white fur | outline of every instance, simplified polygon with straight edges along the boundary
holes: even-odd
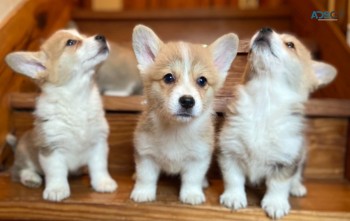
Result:
[[[220,134],[220,150],[219,163],[223,174],[225,189],[220,198],[220,203],[227,207],[234,209],[239,209],[247,206],[247,199],[244,188],[246,180],[253,184],[258,184],[265,179],[267,191],[262,201],[261,206],[270,217],[278,219],[287,214],[291,208],[288,201],[289,194],[296,196],[302,196],[306,195],[306,189],[302,184],[302,165],[305,160],[304,141],[302,133],[304,128],[303,119],[303,105],[306,101],[316,78],[322,77],[317,86],[323,83],[328,83],[335,77],[336,71],[331,65],[318,65],[324,74],[318,76],[312,64],[311,58],[301,44],[295,43],[299,50],[297,55],[294,48],[288,48],[282,39],[287,38],[274,32],[269,37],[269,46],[263,46],[253,43],[259,34],[253,36],[251,43],[252,52],[249,59],[248,73],[253,74],[248,82],[237,89],[237,99],[232,108],[233,114],[228,114],[223,128]],[[273,167],[277,165],[297,165],[297,171],[291,175],[281,178],[271,175],[276,173]]]
[[[185,203],[194,204],[199,204],[205,202],[205,197],[202,190],[202,185],[205,184],[205,174],[209,166],[212,153],[212,149],[209,144],[197,139],[197,133],[201,132],[203,123],[211,120],[211,113],[208,111],[190,123],[185,125],[173,125],[168,128],[164,127],[164,123],[159,121],[159,119],[153,114],[152,119],[155,125],[155,129],[152,133],[152,137],[145,133],[135,136],[135,144],[139,155],[144,156],[136,159],[137,181],[130,197],[135,201],[140,202],[156,200],[156,185],[160,170],[170,174],[180,174],[182,179],[182,184],[180,192],[180,200]]]

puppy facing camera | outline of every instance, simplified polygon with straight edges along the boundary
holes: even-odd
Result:
[[[328,64],[312,60],[310,53],[302,43],[292,35],[275,33],[271,28],[263,28],[254,35],[250,43],[250,51],[245,76],[245,82],[237,88],[237,99],[228,108],[224,125],[220,134],[219,143],[220,148],[219,161],[223,176],[225,187],[224,193],[220,197],[221,204],[234,210],[247,207],[247,200],[244,183],[257,184],[265,182],[267,189],[260,205],[270,217],[276,219],[280,218],[289,213],[290,205],[288,201],[289,195],[300,197],[306,195],[307,191],[302,182],[302,173],[306,158],[306,146],[303,133],[305,127],[304,118],[304,105],[311,93],[319,87],[330,83],[335,77],[337,72],[335,68]]]
[[[230,33],[219,38],[206,48],[200,45],[183,42],[174,42],[164,43],[149,27],[139,25],[134,28],[133,37],[133,46],[143,82],[147,106],[138,123],[134,136],[136,172],[136,182],[130,198],[137,202],[152,201],[156,199],[157,180],[161,171],[170,174],[180,174],[181,178],[180,201],[189,204],[201,204],[206,200],[203,191],[203,187],[207,182],[205,176],[210,163],[214,147],[213,104],[215,95],[222,86],[224,82],[231,64],[237,53],[238,45],[238,37],[234,34]]]
[[[73,30],[60,30],[53,34],[41,47],[38,52],[14,52],[7,55],[6,61],[13,70],[35,80],[39,85],[42,92],[36,102],[34,128],[22,136],[15,148],[15,159],[12,171],[13,179],[19,181],[24,185],[30,187],[39,187],[42,183],[42,176],[45,176],[45,189],[43,193],[43,198],[52,201],[60,201],[70,196],[70,190],[68,182],[68,174],[77,172],[82,166],[88,166],[92,186],[95,191],[102,192],[112,192],[116,190],[117,184],[111,177],[107,168],[107,161],[108,149],[107,138],[109,131],[108,125],[104,115],[104,111],[99,93],[94,81],[94,75],[96,66],[105,60],[109,53],[108,45],[104,36],[100,35],[86,37]]]

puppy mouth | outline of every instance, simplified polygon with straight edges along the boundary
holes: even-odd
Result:
[[[98,52],[98,54],[103,54],[109,52],[109,49],[107,45],[103,45],[105,46],[102,46]]]
[[[250,49],[249,53],[251,53],[255,51],[255,49],[262,48],[268,48],[272,55],[277,58],[277,57],[272,49],[270,39],[264,35],[260,35],[260,33],[256,38],[253,43],[253,47]]]
[[[179,113],[174,116],[178,117],[187,118],[191,118],[194,116],[192,114],[188,113]]]
[[[99,52],[98,50],[97,54],[90,58],[85,61],[90,61],[94,59],[100,55],[107,53],[109,53],[109,49],[107,45],[103,45],[105,46],[100,47]]]

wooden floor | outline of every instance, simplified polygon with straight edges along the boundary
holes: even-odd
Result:
[[[14,183],[10,180],[8,172],[0,173],[0,215],[0,219],[9,220],[22,220],[26,219],[37,220],[269,220],[258,206],[263,193],[263,189],[248,189],[248,195],[249,207],[236,212],[223,207],[218,204],[218,199],[223,189],[222,180],[210,180],[211,186],[205,192],[208,201],[204,204],[197,206],[184,205],[178,202],[179,180],[175,178],[160,177],[156,202],[139,204],[132,202],[129,197],[133,184],[131,176],[118,174],[112,171],[113,176],[117,181],[119,186],[117,192],[110,194],[104,194],[93,192],[89,185],[89,179],[87,175],[70,179],[71,197],[60,203],[53,203],[42,200],[43,187],[36,189],[29,189],[18,183]],[[310,180],[305,183],[308,188],[308,196],[304,198],[291,198],[292,212],[283,220],[350,220],[350,184],[342,181],[314,181]]]

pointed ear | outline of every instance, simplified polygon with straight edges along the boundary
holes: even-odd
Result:
[[[22,74],[34,79],[38,79],[40,73],[46,70],[46,68],[44,65],[43,57],[40,52],[15,52],[8,54],[5,59],[7,63],[14,71]]]
[[[233,60],[236,57],[238,49],[239,39],[237,35],[233,33],[229,33],[229,34],[224,35],[219,38],[208,47],[211,51],[214,61],[214,63],[221,76],[225,78]]]
[[[141,25],[137,25],[134,29],[132,39],[133,47],[138,63],[138,67],[141,73],[141,74],[145,72],[150,65],[154,63],[155,58],[157,55],[161,46],[163,43],[162,42],[154,32],[149,28],[145,26]]]
[[[322,62],[312,61],[312,67],[315,75],[317,79],[318,83],[317,87],[323,86],[328,84],[336,77],[337,73],[337,72],[336,68],[329,64]]]

